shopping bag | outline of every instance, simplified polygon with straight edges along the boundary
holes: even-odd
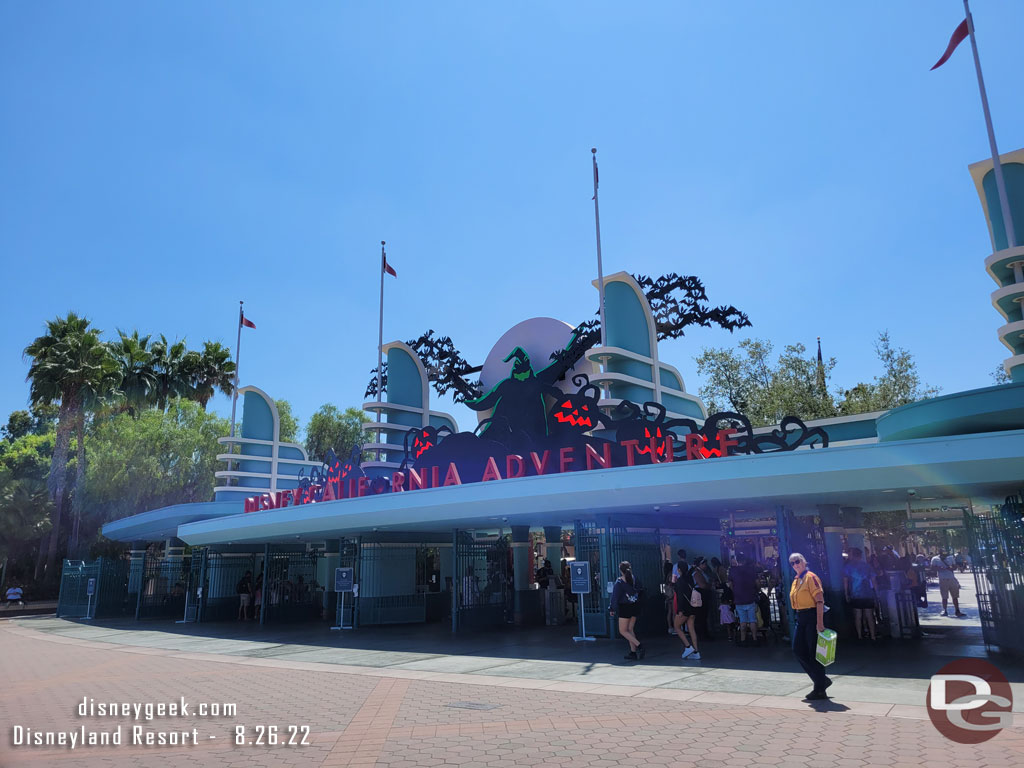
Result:
[[[831,665],[835,661],[837,634],[834,630],[826,629],[818,633],[817,640],[815,657],[818,662],[825,666]]]

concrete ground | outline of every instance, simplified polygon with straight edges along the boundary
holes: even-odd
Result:
[[[829,675],[835,680],[829,702],[802,702],[809,685],[785,644],[740,649],[721,639],[705,645],[702,662],[679,660],[680,642],[665,635],[646,639],[651,649],[643,663],[625,663],[621,640],[574,645],[570,627],[498,631],[454,638],[444,626],[401,626],[333,632],[323,625],[262,628],[252,623],[181,625],[165,622],[72,622],[43,616],[0,621],[0,668],[7,684],[0,693],[0,718],[39,730],[136,724],[130,719],[107,721],[74,716],[82,697],[138,703],[177,700],[238,703],[236,717],[140,722],[145,729],[196,727],[201,735],[200,746],[83,748],[58,751],[12,746],[11,730],[0,745],[0,765],[246,765],[383,765],[405,768],[422,765],[677,765],[776,764],[909,766],[935,760],[1004,765],[1024,764],[1024,715],[993,740],[977,747],[961,747],[941,737],[927,718],[924,702],[929,676],[954,657],[985,656],[970,620],[947,620],[920,643],[843,644]],[[234,745],[234,726],[248,725],[243,741],[255,740],[255,725],[310,726],[310,746]],[[1015,711],[1024,713],[1024,669],[995,656],[993,660],[1014,683]]]

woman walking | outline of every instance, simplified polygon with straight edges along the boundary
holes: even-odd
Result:
[[[620,575],[614,585],[610,603],[611,607],[610,612],[617,616],[618,629],[620,634],[629,643],[629,652],[623,657],[627,660],[643,659],[646,651],[635,635],[634,627],[640,612],[640,588],[639,580],[634,577],[629,561],[622,561],[619,566]]]
[[[696,629],[696,619],[699,609],[692,603],[701,601],[694,597],[699,595],[691,570],[685,568],[685,563],[680,563],[680,575],[674,583],[675,605],[674,629],[684,645],[683,659],[692,658],[697,661],[701,658],[698,647],[698,639]],[[685,625],[687,632],[683,631]]]
[[[805,559],[801,553],[790,554],[789,562],[796,573],[790,592],[790,601],[796,617],[796,628],[793,636],[792,649],[802,667],[812,680],[814,687],[804,700],[819,700],[828,698],[825,691],[833,682],[826,676],[824,667],[815,658],[818,633],[824,631],[824,604],[823,589],[819,577],[809,570]]]

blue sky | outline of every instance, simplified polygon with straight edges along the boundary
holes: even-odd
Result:
[[[596,309],[590,146],[599,147],[605,271],[697,274],[713,303],[733,303],[752,317],[748,333],[699,328],[661,347],[694,393],[700,385],[693,359],[704,346],[732,345],[749,335],[813,347],[817,334],[838,362],[832,382],[848,386],[878,374],[872,343],[880,329],[914,353],[924,380],[949,392],[992,384],[990,374],[1008,353],[995,336],[1001,320],[988,299],[995,286],[982,268],[991,246],[967,165],[989,154],[968,44],[942,68],[929,72],[963,13],[958,0],[836,3],[737,1],[730,3],[341,3],[335,2],[5,3],[0,8],[0,253],[4,287],[0,333],[0,410],[4,416],[28,401],[22,350],[52,317],[74,308],[112,336],[118,327],[234,345],[239,298],[258,327],[243,340],[242,380],[291,401],[302,422],[321,404],[358,405],[376,358],[379,241],[384,238],[400,278],[388,282],[385,340],[414,338],[429,328],[451,336],[469,360],[481,363],[495,340],[517,321],[540,314],[579,323]],[[1024,3],[978,0],[974,13],[1001,151],[1024,146],[1024,103],[1019,99]],[[218,396],[214,408],[228,414],[229,398]]]

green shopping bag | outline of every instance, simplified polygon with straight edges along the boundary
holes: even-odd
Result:
[[[825,667],[835,662],[837,634],[834,630],[826,629],[818,633],[817,639],[815,659]]]

